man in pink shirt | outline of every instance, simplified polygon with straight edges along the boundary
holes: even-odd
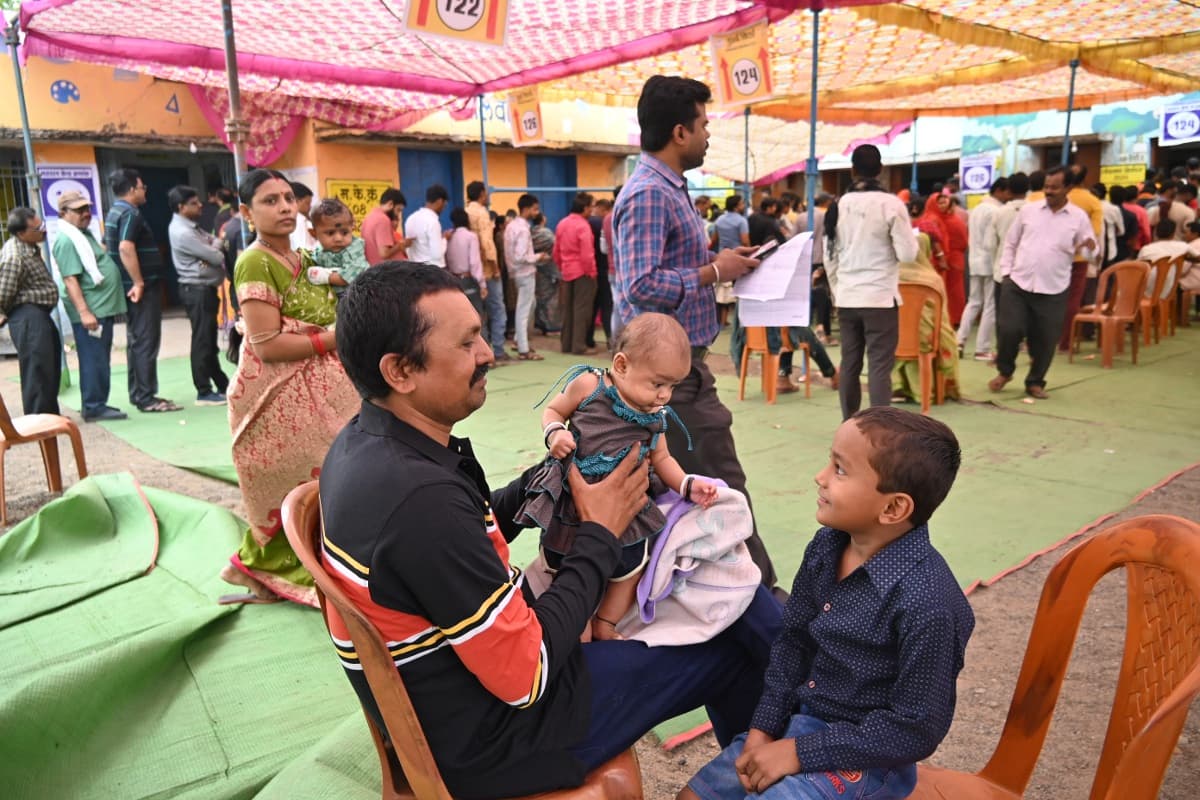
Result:
[[[1130,247],[1133,252],[1137,252],[1144,246],[1152,241],[1152,232],[1148,215],[1145,208],[1136,201],[1138,190],[1136,186],[1125,187],[1125,194],[1126,200],[1122,203],[1122,207],[1133,214],[1137,220],[1137,237],[1131,241]]]
[[[403,256],[405,242],[397,240],[395,232],[395,220],[401,215],[406,204],[406,199],[399,189],[389,188],[382,193],[379,205],[366,214],[361,225],[361,237],[364,242],[365,256],[368,263],[373,266],[378,263]]]
[[[1068,203],[1065,166],[1047,170],[1044,188],[1045,198],[1023,206],[1006,236],[1000,267],[1003,280],[998,328],[997,375],[988,384],[990,391],[999,392],[1013,378],[1020,341],[1025,338],[1032,363],[1025,380],[1025,393],[1036,399],[1049,399],[1045,387],[1045,375],[1053,358],[1064,323],[1075,253],[1081,249],[1093,251],[1097,248],[1095,236],[1089,216],[1078,207]]]
[[[593,231],[587,218],[591,211],[594,201],[591,194],[582,191],[575,196],[570,214],[559,223],[555,231],[553,259],[559,266],[562,277],[559,290],[559,301],[563,316],[561,335],[561,352],[588,356],[596,352],[596,348],[587,346],[586,342],[590,328],[594,323],[594,302],[597,285],[597,269]]]

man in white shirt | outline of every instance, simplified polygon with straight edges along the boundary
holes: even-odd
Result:
[[[882,167],[880,152],[874,145],[859,145],[852,154],[852,166],[855,179],[848,192],[829,208],[825,220],[824,264],[833,299],[837,306],[842,338],[839,392],[844,420],[860,410],[862,396],[860,380],[865,352],[869,361],[869,397],[871,406],[891,404],[891,375],[898,338],[899,263],[916,260],[918,247],[907,208],[899,198],[883,189],[878,180]]]
[[[289,238],[292,250],[303,249],[310,250],[316,246],[317,242],[312,232],[312,225],[308,216],[314,201],[314,191],[305,184],[297,181],[290,182],[296,201],[297,211],[296,226]]]
[[[1003,244],[1020,211],[1027,204],[1026,196],[1029,190],[1029,176],[1022,172],[1016,172],[1009,176],[1009,189],[1010,199],[998,211],[995,218],[995,226],[999,244],[993,263],[993,302],[994,308],[993,319],[999,319],[1001,303],[1001,288],[1004,277],[1001,272],[1001,265],[1003,254]]]
[[[974,356],[977,361],[991,361],[994,356],[992,349],[995,332],[993,270],[1002,242],[998,234],[997,224],[999,213],[1009,198],[1009,180],[1001,176],[993,184],[987,197],[970,212],[968,219],[969,247],[968,254],[968,301],[964,309],[957,336],[959,351],[962,352],[977,317],[979,321]]]
[[[1190,249],[1188,243],[1178,240],[1176,226],[1172,219],[1158,221],[1154,229],[1156,240],[1142,247],[1137,256],[1137,260],[1150,263],[1151,267],[1145,292],[1147,297],[1152,297],[1155,283],[1157,278],[1157,267],[1154,263],[1164,258],[1173,259],[1181,255],[1190,254]]]
[[[532,244],[530,221],[540,214],[540,204],[537,196],[527,193],[518,198],[518,216],[507,223],[504,232],[504,251],[509,276],[518,291],[514,319],[516,341],[519,360],[543,360],[542,356],[529,346],[529,325],[534,303],[537,263],[545,258],[535,253]]]
[[[426,189],[426,205],[413,213],[405,222],[405,237],[413,242],[407,249],[409,261],[432,264],[441,267],[446,267],[445,250],[446,238],[443,233],[439,215],[448,203],[448,192],[442,185],[434,184]]]
[[[998,324],[997,376],[988,383],[990,391],[999,392],[1013,378],[1020,341],[1026,339],[1032,363],[1025,380],[1025,393],[1037,399],[1049,399],[1045,387],[1045,375],[1052,361],[1064,323],[1075,253],[1081,249],[1096,251],[1095,235],[1088,214],[1067,201],[1066,168],[1059,166],[1045,172],[1044,199],[1024,205],[1006,236],[1001,264],[1003,296]]]

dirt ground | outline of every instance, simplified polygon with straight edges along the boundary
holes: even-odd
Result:
[[[1075,542],[1060,547],[989,588],[977,589],[970,598],[978,621],[958,683],[958,708],[950,734],[930,761],[942,766],[971,771],[981,768],[993,750],[1006,715],[1041,588],[1049,570]],[[1123,574],[1113,573],[1098,584],[1088,606],[1053,723],[1041,759],[1026,796],[1032,800],[1087,797],[1107,722],[1123,645],[1125,596]],[[130,471],[145,485],[168,489],[242,512],[237,487],[161,463],[95,425],[81,424],[90,472]],[[647,800],[668,800],[717,750],[710,733],[667,753],[649,736],[638,745]],[[14,523],[32,514],[48,499],[37,447],[17,447],[5,456],[9,520]],[[1173,514],[1200,521],[1200,470],[1191,469],[1124,510],[1114,521],[1144,514]],[[1200,777],[1200,713],[1191,713],[1160,794],[1165,800],[1190,800],[1198,795],[1194,785]],[[165,320],[162,357],[187,354],[187,320],[178,317]],[[13,358],[0,361],[0,392],[12,414],[21,409],[18,384],[8,379],[18,374]],[[75,483],[69,447],[62,447],[65,484]],[[110,402],[129,411],[123,386],[114,385]],[[113,361],[122,361],[123,329],[119,326]],[[170,398],[182,403],[191,398]]]

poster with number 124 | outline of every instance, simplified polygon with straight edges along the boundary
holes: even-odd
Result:
[[[409,32],[455,39],[483,45],[504,46],[506,37],[509,0],[409,0],[404,26]]]
[[[715,35],[710,39],[719,105],[726,107],[738,107],[767,100],[774,95],[771,67],[768,26],[765,21],[725,34]]]

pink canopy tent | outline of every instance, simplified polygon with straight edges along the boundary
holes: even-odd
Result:
[[[173,0],[168,4],[124,0],[32,0],[22,5],[19,25],[25,34],[22,54],[99,63],[187,83],[219,135],[232,145],[221,120],[235,115],[223,87],[238,81],[247,119],[250,163],[269,163],[286,149],[304,117],[369,130],[399,130],[438,108],[469,116],[475,96],[545,82],[683,48],[763,19],[777,21],[797,10],[870,5],[880,0],[660,0],[654,3],[611,3],[600,0],[548,3],[541,0],[509,0],[508,34],[502,48],[409,33],[402,24],[408,3],[404,0],[352,0],[339,4],[337,23],[319,27],[305,0],[234,0],[228,35],[216,0]],[[236,60],[227,61],[226,44],[237,30]]]

